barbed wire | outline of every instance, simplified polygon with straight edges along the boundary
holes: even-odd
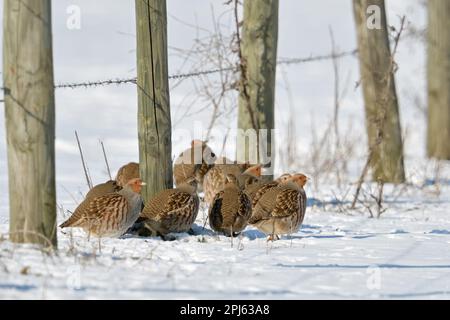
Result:
[[[110,79],[94,81],[66,83],[61,83],[54,86],[55,89],[71,89],[84,88],[113,85],[132,84],[136,85],[137,81],[136,77],[131,78],[122,78]],[[322,55],[299,58],[282,58],[277,61],[277,64],[283,65],[296,64],[342,58],[356,55],[357,49],[349,51],[346,51],[334,54]],[[239,72],[239,67],[228,67],[226,68],[220,68],[184,73],[175,74],[167,76],[169,80],[182,79],[207,75],[228,71]],[[1,91],[6,89],[4,87],[0,87]],[[0,99],[0,103],[5,101]]]
[[[337,59],[356,55],[358,50],[356,49],[355,49],[351,51],[347,51],[333,54],[315,56],[311,56],[304,58],[283,58],[277,61],[277,64],[297,64],[302,63],[319,61],[326,60]]]
[[[86,87],[84,88],[100,86],[112,85],[116,84],[117,85],[125,84],[129,83],[136,84],[136,77],[132,78],[126,79],[112,79],[96,81],[83,82],[79,83],[63,83],[55,85],[55,89],[63,89],[68,88],[73,89],[81,87]]]

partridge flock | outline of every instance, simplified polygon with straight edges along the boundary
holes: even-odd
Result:
[[[60,225],[61,228],[76,227],[83,229],[87,234],[99,237],[119,237],[134,229],[138,235],[166,236],[171,233],[192,232],[192,227],[197,217],[200,205],[199,192],[204,192],[204,201],[209,206],[208,218],[211,229],[227,236],[234,237],[240,234],[250,224],[267,235],[269,240],[278,240],[280,235],[291,234],[298,231],[304,218],[306,207],[306,195],[304,187],[308,179],[304,174],[284,174],[272,181],[262,181],[262,166],[235,162],[225,158],[217,158],[205,141],[194,140],[189,148],[182,152],[174,163],[174,179],[176,187],[160,191],[144,204],[140,192],[145,183],[139,178],[139,163],[130,162],[119,169],[115,179],[95,186],[87,193],[84,200],[75,210],[69,219]]]

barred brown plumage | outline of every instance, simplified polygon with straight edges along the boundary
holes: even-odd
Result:
[[[91,189],[89,191],[84,198],[88,198],[100,196],[110,193],[116,192],[121,190],[123,188],[122,187],[118,185],[116,181],[112,180],[110,180],[106,182],[95,186]]]
[[[199,200],[196,189],[198,184],[194,177],[190,177],[174,189],[170,189],[164,190],[157,194],[147,202],[141,214],[142,222],[146,229],[150,231],[152,235],[165,235],[172,232],[184,232],[189,231],[197,216],[199,208]]]
[[[140,194],[141,188],[144,183],[138,178],[129,181],[120,191],[116,192],[108,193],[98,196],[94,194],[84,200],[76,209],[72,216],[66,221],[60,225],[61,228],[70,227],[80,227],[90,235],[101,237],[117,237],[123,235],[126,231],[135,221],[139,215],[141,207],[142,201]]]
[[[211,228],[217,232],[221,232],[228,236],[235,236],[244,230],[251,215],[251,203],[249,198],[241,189],[236,178],[233,174],[227,174],[226,179],[227,181],[223,190],[216,194],[210,206],[208,215]]]
[[[205,202],[209,204],[213,201],[215,195],[225,187],[226,179],[226,175],[231,174],[238,178],[238,183],[240,187],[244,187],[246,178],[250,175],[254,177],[261,177],[261,165],[256,165],[251,167],[250,164],[246,163],[229,162],[222,164],[216,162],[215,166],[210,170],[207,173],[204,178],[203,187]]]
[[[291,175],[289,174],[284,174],[280,176],[280,177],[273,181],[267,182],[259,182],[246,186],[245,190],[244,190],[249,197],[252,203],[252,207],[254,207],[259,200],[265,193],[273,188],[277,187],[280,183],[286,182],[289,177],[290,179]]]
[[[107,181],[107,182],[99,184],[95,186],[86,194],[85,199],[80,205],[87,206],[90,201],[96,197],[102,196],[107,194],[116,192],[123,189],[117,185],[116,181],[112,180]],[[70,226],[81,218],[83,210],[75,210],[75,212],[71,215],[69,219],[59,226],[62,228]]]
[[[254,225],[261,231],[270,236],[268,240],[272,240],[280,234],[291,234],[299,229],[304,218],[306,207],[306,194],[303,188],[307,181],[307,177],[302,174],[295,174],[277,186],[267,191],[258,201],[253,209],[252,217],[250,218],[249,223]]]
[[[174,162],[174,168],[173,172],[175,185],[177,186],[181,184],[191,177],[196,177],[198,184],[198,190],[202,192],[203,179],[205,175],[214,165],[216,158],[216,156],[206,142],[198,140],[193,140],[191,143],[191,147],[182,152]]]

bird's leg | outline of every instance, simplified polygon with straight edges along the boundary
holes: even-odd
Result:
[[[267,241],[267,242],[272,241],[272,242],[278,240],[280,240],[280,237],[279,236],[275,234],[272,234],[268,236]]]
[[[267,242],[272,241],[273,243],[274,239],[275,225],[274,226],[275,222],[273,220],[272,225],[272,232],[268,237]]]
[[[101,236],[99,236],[98,241],[99,249],[99,253],[100,255],[102,251],[101,242]]]
[[[233,230],[232,226],[230,226],[230,230],[231,240],[231,248],[233,248]]]
[[[88,221],[88,242],[90,242],[90,240],[92,225],[90,218]]]

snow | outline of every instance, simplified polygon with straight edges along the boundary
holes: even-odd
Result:
[[[58,232],[58,253],[49,254],[31,245],[17,245],[5,240],[0,242],[0,298],[27,299],[267,299],[323,298],[328,299],[373,299],[377,298],[438,299],[450,298],[450,198],[449,185],[443,185],[440,196],[434,195],[432,187],[410,187],[399,197],[392,197],[395,189],[387,190],[385,206],[389,209],[378,219],[369,219],[367,214],[352,211],[340,213],[329,197],[323,195],[322,200],[310,199],[304,224],[298,233],[274,242],[267,242],[264,235],[251,227],[232,243],[230,238],[216,235],[207,227],[203,228],[204,211],[200,212],[194,228],[196,235],[176,234],[176,241],[163,241],[159,238],[140,238],[128,235],[120,239],[101,239],[101,253],[96,239],[89,240],[81,230]],[[5,235],[8,226],[2,221],[0,231]]]
[[[358,62],[354,57],[339,60],[343,96],[341,101],[340,122],[342,136],[348,131],[355,142],[355,151],[348,160],[348,174],[340,186],[332,176],[317,177],[305,188],[309,199],[304,223],[299,233],[268,244],[263,234],[250,227],[231,245],[230,239],[213,233],[207,224],[204,229],[205,208],[200,212],[194,228],[197,235],[177,234],[177,240],[165,242],[158,238],[141,238],[126,236],[121,239],[102,239],[100,253],[98,242],[78,230],[58,232],[58,252],[48,254],[35,246],[14,244],[8,241],[9,217],[4,113],[0,111],[0,299],[161,299],[202,298],[217,299],[296,299],[300,298],[353,299],[450,299],[450,162],[442,162],[439,177],[435,176],[435,163],[425,159],[425,118],[422,109],[425,99],[425,45],[415,37],[407,37],[400,43],[397,61],[400,68],[396,77],[405,142],[405,159],[408,184],[400,186],[386,185],[383,205],[386,210],[379,219],[369,219],[368,211],[358,204],[358,210],[347,210],[366,155],[364,120],[360,88],[352,89],[359,78]],[[73,210],[86,190],[73,130],[78,130],[94,184],[107,179],[98,138],[104,141],[110,164],[114,172],[122,164],[138,159],[136,120],[136,87],[129,85],[76,90],[57,90],[56,95],[57,112],[56,141],[57,203],[66,210]],[[65,29],[67,7],[74,1],[62,0],[53,3],[55,78],[58,82],[131,77],[135,75],[134,8],[127,2],[99,0],[95,2],[84,0],[77,1],[83,11],[81,31]],[[296,121],[295,136],[301,162],[287,169],[277,160],[277,172],[310,170],[311,127],[320,135],[333,115],[333,81],[331,61],[280,67],[277,77],[276,110],[276,127],[281,128],[276,146],[282,150],[288,115],[284,110],[292,104]],[[336,6],[333,0],[305,3],[293,1],[280,3],[279,57],[303,57],[330,52],[329,28],[331,24],[340,51],[356,48],[351,1]],[[185,100],[193,90],[192,81],[186,81],[170,90],[174,118],[173,155],[183,150],[192,138],[199,122],[206,128],[210,115],[180,118],[188,104]],[[222,1],[215,2],[168,0],[168,13],[173,16],[211,30],[211,7],[220,13],[224,10]],[[193,30],[169,16],[169,73],[183,72],[183,61],[173,48],[190,48],[196,35]],[[387,2],[390,23],[396,25],[398,15],[407,14],[410,22],[419,29],[425,25],[426,15],[420,0]],[[375,185],[363,184],[363,199],[377,210],[369,193],[377,189]],[[236,124],[235,118],[226,118],[218,125],[223,132]],[[214,150],[221,150],[223,137],[218,133],[210,142]],[[234,146],[231,138],[226,148],[233,151]],[[58,213],[58,222],[64,221],[63,213]],[[285,77],[289,81],[290,93],[286,90]],[[108,14],[97,8],[109,7]]]

